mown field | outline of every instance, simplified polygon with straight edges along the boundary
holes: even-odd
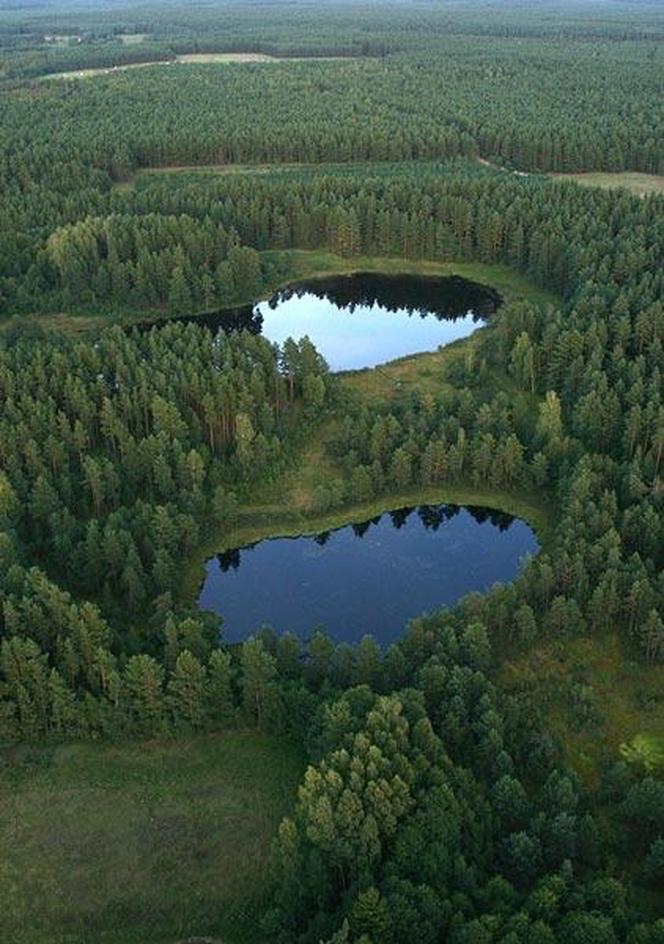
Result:
[[[187,54],[171,58],[137,63],[130,63],[113,66],[76,70],[45,75],[42,80],[63,80],[67,81],[81,79],[92,78],[117,72],[152,66],[164,66],[182,63],[187,64],[211,64],[261,62],[277,61],[274,57],[262,54],[246,53],[218,53],[214,54]]]
[[[571,181],[586,186],[599,187],[603,189],[614,189],[623,188],[634,194],[641,196],[664,193],[664,176],[634,172],[605,173],[593,172],[594,173],[554,174],[549,175],[554,179]]]
[[[242,730],[180,740],[115,745],[76,744],[58,747],[6,749],[0,756],[0,940],[5,944],[167,944],[195,934],[221,933],[225,944],[259,940],[257,927],[262,908],[268,851],[279,821],[290,810],[304,767],[302,751],[281,739]]]
[[[346,57],[324,56],[292,57],[276,57],[268,54],[248,52],[230,52],[226,53],[191,53],[178,55],[171,58],[138,63],[130,63],[107,67],[83,69],[48,74],[43,76],[43,80],[63,80],[67,81],[91,78],[120,71],[151,66],[160,66],[177,64],[194,65],[242,64],[251,63],[273,63],[293,61],[332,61]],[[125,38],[121,39],[124,45],[136,45],[141,41],[132,37],[130,42]]]

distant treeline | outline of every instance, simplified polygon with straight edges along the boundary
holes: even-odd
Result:
[[[165,3],[153,8],[87,11],[60,4],[58,9],[0,12],[0,46],[7,60],[7,74],[13,78],[34,76],[52,72],[104,67],[170,58],[175,54],[203,52],[256,52],[283,57],[348,56],[382,56],[402,52],[437,51],[447,38],[464,37],[540,39],[550,43],[566,41],[594,42],[656,41],[664,36],[664,28],[657,4],[639,4],[638,18],[629,2],[603,7],[601,20],[586,3],[538,6],[535,16],[526,4],[482,6],[481,14],[472,2],[438,10],[429,3],[410,4],[407,8],[397,3],[385,1],[379,17],[374,7],[361,3],[315,4],[301,0],[295,7],[290,3],[271,3],[258,9],[251,5],[219,3],[206,8],[188,10],[185,17],[175,3]]]

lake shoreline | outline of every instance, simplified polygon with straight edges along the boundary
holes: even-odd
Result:
[[[450,277],[457,276],[489,287],[500,295],[504,305],[519,298],[539,305],[560,304],[562,300],[552,292],[542,288],[520,273],[503,264],[470,262],[458,260],[420,260],[403,257],[362,255],[354,256],[342,256],[325,249],[262,250],[260,257],[271,263],[286,259],[290,271],[281,278],[276,278],[264,287],[257,300],[255,294],[239,294],[229,307],[238,307],[263,303],[275,294],[305,279],[357,274],[361,272],[384,274]],[[93,337],[106,328],[117,324],[125,328],[136,327],[162,326],[177,318],[157,309],[131,310],[110,310],[100,313],[98,308],[83,307],[75,311],[51,313],[16,315],[0,319],[0,332],[16,322],[32,323],[45,330],[77,337]],[[192,317],[203,317],[210,312],[194,312]]]
[[[453,606],[471,592],[486,593],[493,585],[511,583],[541,548],[533,531],[524,521],[503,512],[469,504],[429,503],[397,508],[354,524],[326,530],[312,536],[269,539],[229,550],[205,561],[206,576],[197,602],[201,610],[223,618],[221,639],[229,644],[245,641],[262,626],[272,626],[278,634],[288,630],[306,642],[315,627],[324,627],[334,641],[357,645],[366,634],[370,636],[383,648],[399,640],[407,623],[418,615]]]
[[[318,534],[336,530],[405,508],[427,505],[453,504],[464,506],[481,507],[508,514],[526,523],[533,531],[540,545],[540,551],[549,547],[552,539],[553,525],[550,503],[534,493],[525,495],[452,483],[431,488],[416,488],[400,492],[392,492],[367,502],[347,504],[341,508],[322,513],[287,512],[275,513],[259,507],[244,506],[238,520],[230,529],[213,529],[202,541],[194,556],[185,567],[181,592],[181,602],[193,607],[206,577],[206,563],[210,558],[236,548],[244,548],[262,541],[284,538],[314,537]]]

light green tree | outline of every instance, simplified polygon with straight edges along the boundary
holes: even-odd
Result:
[[[259,727],[272,721],[277,705],[277,695],[274,683],[277,675],[276,659],[267,652],[262,642],[255,637],[251,637],[242,645],[241,666],[241,686],[243,707],[247,718]]]

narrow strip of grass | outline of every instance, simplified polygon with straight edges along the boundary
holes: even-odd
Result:
[[[553,179],[573,182],[585,186],[598,187],[604,189],[625,189],[634,194],[641,196],[664,193],[664,176],[635,172],[619,172],[613,173],[590,172],[586,173],[555,173],[548,175]]]
[[[291,162],[242,164],[238,163],[190,164],[174,164],[139,168],[130,179],[115,184],[115,189],[127,189],[142,181],[149,186],[149,178],[166,176],[173,177],[248,175],[278,175],[307,172],[314,174],[345,173],[343,174],[366,173],[375,170],[384,173],[392,169],[398,170],[415,166],[419,169],[433,169],[441,167],[441,162],[423,161],[360,161],[342,162]]]
[[[293,269],[289,281],[315,276],[325,277],[337,274],[350,274],[360,272],[377,272],[387,274],[408,274],[426,276],[457,276],[487,285],[497,290],[506,302],[521,298],[539,305],[561,305],[561,300],[559,296],[537,285],[524,275],[505,265],[451,260],[417,260],[404,258],[363,255],[344,258],[327,250],[291,250],[286,253]]]
[[[99,333],[104,327],[108,327],[112,323],[105,315],[65,313],[61,312],[52,314],[35,314],[17,315],[7,318],[0,318],[0,335],[17,329],[29,332],[31,328],[48,333],[62,334],[73,337],[84,337]]]

